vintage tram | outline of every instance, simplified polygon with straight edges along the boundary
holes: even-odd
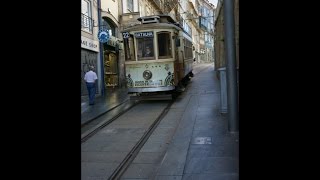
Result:
[[[170,98],[173,93],[184,89],[183,85],[193,76],[192,71],[192,67],[194,60],[192,40],[190,36],[180,28],[178,24],[168,15],[158,15],[154,16],[148,16],[137,18],[142,23],[126,28],[122,31],[124,43],[125,57],[125,74],[127,82],[128,94],[135,94],[138,96],[165,96]]]

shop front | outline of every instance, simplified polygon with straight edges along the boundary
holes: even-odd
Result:
[[[106,43],[104,43],[104,68],[105,76],[104,74],[105,86],[106,88],[111,87],[115,87],[119,85],[119,62],[118,43],[118,39],[113,36],[111,36],[110,40]]]
[[[83,96],[88,95],[88,94],[85,81],[83,79],[86,72],[89,71],[89,66],[91,66],[95,67],[95,71],[98,75],[100,78],[98,68],[99,67],[98,63],[99,57],[99,42],[85,37],[83,36],[81,36],[81,96]],[[99,93],[99,86],[100,81],[99,80],[97,84],[96,82],[96,93]]]

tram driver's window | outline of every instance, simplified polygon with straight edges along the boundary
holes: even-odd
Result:
[[[141,60],[147,60],[154,59],[154,50],[153,41],[153,37],[151,38],[139,38],[137,39],[138,49],[137,47],[138,59]]]
[[[159,59],[170,58],[172,57],[172,53],[171,50],[172,52],[171,48],[172,49],[170,34],[169,32],[159,32],[158,35],[158,45]]]

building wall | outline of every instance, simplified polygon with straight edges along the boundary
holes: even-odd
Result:
[[[215,69],[218,69],[226,66],[225,46],[225,42],[224,15],[224,5],[223,1],[219,1],[217,7],[215,15],[215,36],[214,41],[215,61]],[[236,56],[236,60],[237,68],[239,68],[239,0],[235,0],[234,5],[234,9],[235,29],[235,38]]]
[[[215,35],[214,39],[215,57],[215,69],[217,70],[222,67],[225,67],[225,63],[224,48],[224,33],[223,16],[224,12],[222,4],[222,1],[218,1],[217,8],[215,12]]]
[[[86,0],[90,2],[91,6],[91,18],[92,18],[94,22],[93,21],[93,25],[97,25],[98,21],[98,15],[97,6],[98,6],[96,1],[94,0]],[[98,31],[96,27],[92,27],[93,31],[94,32],[89,32],[85,31],[82,27],[81,30],[81,36],[82,36],[95,40],[99,39],[97,37],[97,35]],[[85,0],[81,0],[82,3]]]
[[[92,30],[92,32],[88,32],[87,33],[86,28],[81,27],[81,95],[87,95],[88,93],[86,89],[86,85],[84,80],[83,79],[84,75],[88,70],[88,66],[92,64],[95,68],[95,72],[96,72],[98,77],[97,90],[97,94],[101,94],[101,79],[102,75],[100,62],[99,49],[99,43],[97,35],[98,33],[98,28],[94,26],[97,25],[98,21],[98,13],[97,8],[98,6],[97,1],[93,0],[86,0],[90,2],[90,7],[91,11],[90,15],[93,21],[94,22],[90,23]],[[81,3],[83,3],[83,0],[81,0]],[[83,13],[83,10],[80,12]]]
[[[235,33],[236,49],[236,54],[237,68],[239,68],[239,0],[235,0],[235,7],[234,11],[235,17]]]
[[[102,8],[102,13],[101,15],[105,23],[114,28],[114,33],[113,31],[108,42],[104,43],[103,59],[104,65],[104,76],[105,84],[104,84],[106,88],[121,87],[125,86],[124,65],[124,59],[122,50],[123,46],[122,42],[122,35],[120,31],[122,30],[122,16],[123,11],[128,12],[127,4],[127,0],[120,1],[116,0],[101,0]],[[138,8],[138,1],[134,0],[133,3],[134,3],[133,7],[136,11]]]
[[[96,68],[100,66],[97,65],[99,61],[98,60],[98,53],[93,51],[92,51],[82,48],[81,51],[81,95],[88,95],[88,91],[87,90],[85,81],[83,79],[86,72],[89,71],[89,66],[93,66],[95,67],[95,71],[97,70]],[[99,88],[98,83],[96,88],[96,92],[99,93]],[[99,76],[98,78],[100,79]]]
[[[115,21],[119,22],[119,15],[118,0],[101,0],[101,7],[102,11],[106,12],[114,16]]]
[[[199,4],[199,2],[198,0],[195,0],[191,1],[186,1],[186,5],[183,6],[187,8],[184,12],[185,12],[185,17],[184,15],[185,21],[190,27],[192,31],[192,39],[194,48],[194,52],[193,52],[196,62],[200,62],[201,59],[203,59],[203,55],[199,52],[201,52],[201,47],[204,46],[203,31],[200,29],[199,24],[199,18],[198,20],[199,14],[198,8]]]
[[[206,62],[211,62],[213,61],[212,52],[214,48],[213,47],[213,17],[214,9],[215,9],[213,4],[212,4],[207,0],[199,0],[200,4],[199,6],[201,17],[200,15],[201,23],[200,21],[200,26],[203,31],[203,41],[205,42],[201,42],[201,44],[203,43],[204,45],[200,52],[201,52],[202,56],[202,57],[201,61]]]

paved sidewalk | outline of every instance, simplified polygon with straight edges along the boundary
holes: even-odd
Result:
[[[235,180],[239,178],[239,133],[231,134],[228,131],[228,125],[227,116],[220,114],[220,81],[215,77],[213,63],[196,75],[189,84],[185,93],[182,94],[181,101],[177,101],[169,111],[178,112],[185,110],[176,131],[160,167],[157,172],[157,179],[174,179],[193,180],[197,179],[224,180]]]
[[[88,100],[88,96],[82,96],[81,99],[81,124],[82,124],[105,113],[111,109],[119,105],[129,99],[129,96],[126,88],[109,88],[111,89],[107,89],[104,96],[97,96],[95,99],[95,104],[91,106],[89,105]]]

